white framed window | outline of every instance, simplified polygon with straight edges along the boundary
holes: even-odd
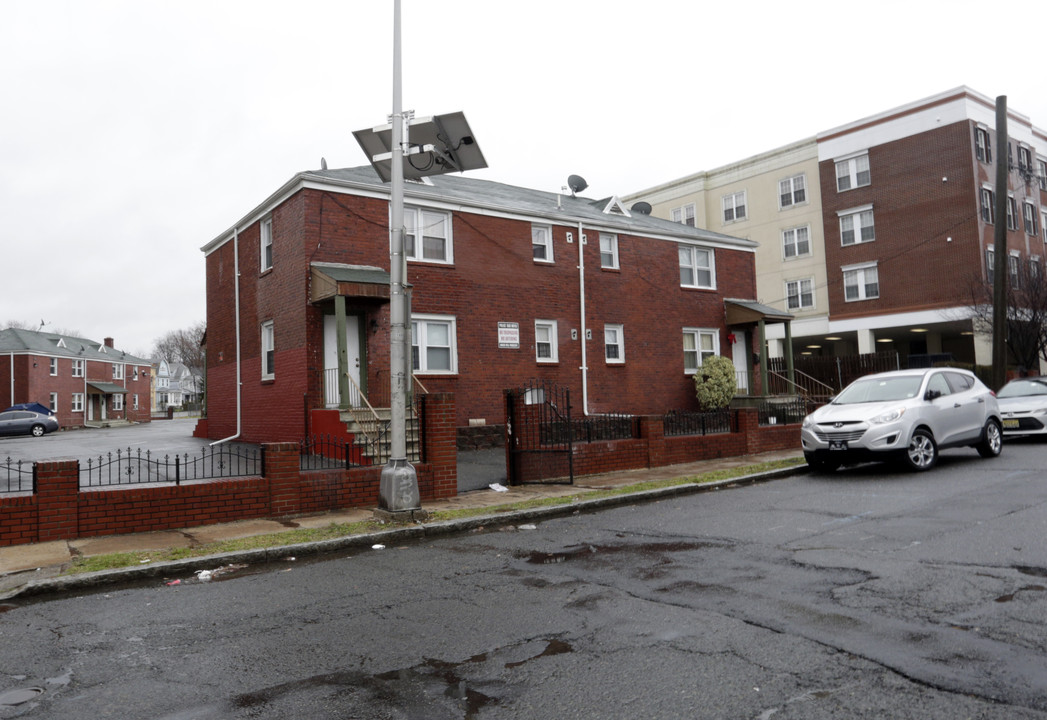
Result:
[[[838,213],[840,223],[841,245],[846,246],[875,241],[875,228],[873,211],[871,205],[844,211]]]
[[[618,235],[609,233],[600,233],[600,253],[601,267],[607,269],[619,269],[618,243]]]
[[[786,288],[787,306],[788,310],[805,310],[814,308],[814,291],[813,279],[808,278],[786,282]]]
[[[419,373],[438,374],[453,374],[457,372],[456,320],[453,316],[425,315],[413,315],[411,325],[412,347],[412,368]]]
[[[85,360],[81,359],[72,359],[72,377],[84,377],[85,371]]]
[[[719,332],[714,329],[692,328],[683,328],[683,340],[684,372],[688,375],[692,375],[698,372],[705,359],[719,354]]]
[[[260,271],[265,271],[272,268],[273,263],[272,250],[273,237],[272,234],[272,217],[264,218],[260,223],[260,236],[259,240],[260,256]]]
[[[809,234],[810,236],[809,226],[803,226],[801,227],[787,229],[782,231],[782,236],[784,256],[787,259],[809,255],[811,251]]]
[[[157,379],[157,388],[169,388],[169,378],[162,377]]]
[[[553,362],[558,362],[558,344],[557,321],[553,320],[535,320],[535,345],[536,359],[538,363]]]
[[[112,395],[113,402],[112,403],[112,409],[115,411],[122,411],[124,408],[124,395],[120,393],[116,393]]]
[[[139,394],[132,394],[132,410],[139,410]]]
[[[112,364],[112,379],[116,380],[120,380],[124,379],[124,364]]]
[[[670,219],[674,222],[680,223],[689,226],[694,227],[696,223],[696,208],[695,204],[691,203],[678,208],[675,208],[670,211]]]
[[[275,336],[274,321],[270,320],[262,323],[260,327],[261,345],[261,379],[264,381],[269,380],[273,380],[275,376]],[[160,386],[166,387],[168,383],[164,383]]]
[[[871,181],[869,158],[867,154],[857,156],[837,161],[835,165],[836,169],[837,185],[838,192],[869,185]]]
[[[605,344],[605,359],[607,363],[612,364],[624,363],[625,359],[624,354],[624,326],[620,324],[605,324],[604,330]]]
[[[980,191],[980,207],[981,219],[988,224],[994,224],[995,200],[995,193],[990,187],[982,187]]]
[[[51,392],[49,398],[49,409],[53,412],[57,412],[58,406],[58,392]]]
[[[1038,186],[1042,190],[1047,191],[1047,160],[1041,159],[1038,158],[1036,162],[1037,172],[1036,170]]]
[[[72,393],[71,400],[71,412],[83,412],[84,406],[84,393]]]
[[[1017,206],[1016,201],[1013,195],[1009,195],[1007,199],[1007,228],[1010,230],[1018,230],[1017,211]]]
[[[1023,203],[1023,216],[1025,232],[1030,235],[1038,235],[1037,222],[1037,215],[1034,203],[1027,201]]]
[[[405,230],[404,243],[405,256],[411,260],[451,264],[453,260],[451,233],[451,218],[448,212],[407,207],[404,211]]]
[[[1017,288],[1020,284],[1019,268],[1020,256],[1018,251],[1012,251],[1008,258],[1008,263],[1009,283],[1012,288]]]
[[[546,225],[532,225],[532,251],[534,260],[540,262],[553,262],[553,249],[552,242],[551,227]]]
[[[845,300],[849,302],[879,298],[878,271],[876,263],[871,263],[858,266],[842,267],[843,275]]]
[[[993,281],[995,269],[994,254],[994,246],[987,246],[986,251],[986,264],[987,274],[990,281]]]
[[[723,219],[724,223],[730,223],[744,220],[747,218],[746,195],[745,190],[725,195],[722,199]]]
[[[1041,208],[1041,231],[1043,238],[1044,243],[1047,244],[1047,208]]]
[[[681,286],[710,289],[715,288],[715,272],[713,250],[691,246],[680,246],[679,251],[680,277]]]
[[[1027,173],[1032,171],[1032,156],[1030,148],[1024,145],[1019,144],[1018,148],[1019,164],[1018,168],[1020,172]]]
[[[975,129],[975,146],[976,156],[979,161],[986,163],[992,163],[992,156],[990,134],[988,128],[984,126],[977,126]]]
[[[49,372],[50,376],[58,376],[58,359],[53,357],[49,361]]]
[[[779,193],[780,209],[788,208],[806,202],[806,181],[805,174],[799,174],[779,181]]]

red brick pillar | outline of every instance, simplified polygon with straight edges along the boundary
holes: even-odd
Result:
[[[647,468],[660,467],[665,464],[665,453],[664,420],[662,416],[652,416],[640,416],[640,435],[647,443]]]
[[[737,410],[738,424],[738,431],[744,438],[745,454],[753,454],[758,452],[759,444],[759,434],[760,430],[759,423],[759,413],[757,408],[745,407]]]
[[[276,517],[295,515],[300,512],[300,470],[299,447],[297,443],[285,442],[263,444],[264,472],[269,483],[270,505],[270,515]]]
[[[74,539],[78,537],[79,464],[77,460],[65,459],[36,462],[37,480],[38,542],[66,539]]]
[[[457,496],[457,433],[455,396],[451,393],[431,393],[425,397],[425,425],[424,432],[425,450],[424,457],[433,468],[433,500]]]

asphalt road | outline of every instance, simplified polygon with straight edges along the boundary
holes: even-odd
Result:
[[[1043,538],[1047,520],[1047,444],[1009,442],[1000,458],[982,461],[973,450],[947,451],[935,471],[915,475],[871,465],[829,476],[806,475],[543,522],[532,528],[489,529],[414,545],[348,552],[310,564],[233,568],[209,582],[183,577],[10,607],[0,615],[0,718],[380,718],[774,718],[1047,718],[1047,569]]]

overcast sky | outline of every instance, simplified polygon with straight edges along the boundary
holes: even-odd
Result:
[[[392,107],[392,0],[186,1],[41,0],[4,3],[0,37],[0,248],[0,328],[15,320],[78,332],[92,340],[112,336],[120,350],[146,353],[160,335],[205,319],[204,246],[299,171],[319,168],[321,156],[334,168],[367,164],[350,132],[384,123]],[[556,192],[572,173],[587,178],[591,198],[625,194],[754,155],[879,112],[963,85],[989,96],[1007,95],[1009,107],[1047,129],[1047,98],[1042,63],[1047,3],[1037,0],[846,3],[574,0],[403,0],[403,107],[423,116],[463,110],[490,167],[471,176]]]

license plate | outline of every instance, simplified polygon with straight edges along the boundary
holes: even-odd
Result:
[[[1003,428],[1008,429],[1017,429],[1020,427],[1020,423],[1018,419],[1003,419]]]
[[[843,451],[848,449],[847,441],[831,441],[828,448],[832,451]]]

